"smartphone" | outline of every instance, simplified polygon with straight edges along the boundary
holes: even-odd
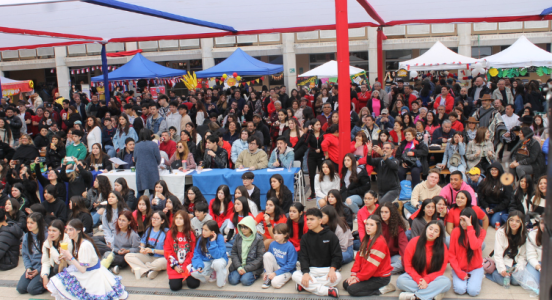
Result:
[[[41,162],[45,162],[46,158],[44,157],[39,157],[38,161]]]

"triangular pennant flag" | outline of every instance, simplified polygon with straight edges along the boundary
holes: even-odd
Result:
[[[78,68],[76,71],[76,74],[80,74],[80,70]]]
[[[95,70],[95,67],[93,66],[92,65],[91,69],[94,73]]]
[[[90,70],[89,68],[86,68],[86,71],[87,73],[91,71]]]
[[[260,79],[258,79],[254,80],[258,83],[259,83]]]

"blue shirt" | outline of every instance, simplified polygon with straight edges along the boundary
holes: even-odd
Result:
[[[167,229],[164,231],[154,231],[152,227],[150,227],[150,228],[146,230],[141,239],[140,243],[145,245],[147,248],[148,244],[151,248],[153,245],[155,250],[164,250],[163,245],[164,247],[164,242],[166,237],[166,233]],[[163,257],[163,255],[158,254],[154,254],[154,257]],[[149,239],[148,236],[148,232],[149,234]],[[147,242],[146,238],[148,238]]]
[[[290,273],[296,269],[297,255],[295,248],[291,242],[287,241],[283,244],[279,243],[275,241],[270,244],[268,251],[272,253],[275,258],[277,263],[281,268],[275,271],[276,275],[281,275],[285,273]]]

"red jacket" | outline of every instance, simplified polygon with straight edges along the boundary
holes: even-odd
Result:
[[[486,237],[486,231],[481,228],[479,233],[479,237],[476,236],[476,232],[472,226],[469,226],[466,231],[466,235],[464,238],[464,247],[459,244],[460,228],[458,227],[453,230],[450,237],[449,261],[451,266],[456,274],[460,279],[464,279],[467,273],[479,268],[481,268],[483,260],[482,251],[481,247]],[[468,264],[467,248],[465,246],[469,243],[470,248],[473,250],[473,256]]]
[[[210,201],[209,208],[209,212],[213,220],[215,220],[220,228],[224,222],[225,220],[230,219],[230,218],[233,214],[233,202],[229,201],[226,211],[221,214],[219,213],[221,212],[217,212],[217,214],[214,213],[212,207],[215,200],[215,198]]]
[[[411,94],[408,97],[408,107],[411,112],[412,109],[412,105],[411,107],[412,102],[413,102],[418,99],[417,98],[415,95]],[[405,96],[406,98],[406,95]]]
[[[265,216],[264,212],[260,212],[255,218],[256,223],[258,224],[262,222],[263,222],[263,226],[265,233],[264,232],[264,237],[268,239],[273,239],[270,235],[268,228],[265,223],[264,216]],[[272,224],[272,228],[274,228],[275,225],[288,222],[287,221],[287,217],[286,219],[285,215],[281,215],[278,221],[271,220],[270,223]],[[305,226],[306,228],[306,223]]]
[[[413,268],[412,262],[413,256],[416,250],[416,246],[419,236],[413,238],[408,244],[406,249],[405,256],[403,256],[403,262],[405,270],[412,278],[417,284],[422,278],[429,284],[436,278],[443,275],[446,269],[448,262],[449,255],[446,245],[444,245],[444,255],[443,264],[440,270],[428,274],[427,271],[430,268],[432,256],[432,250],[434,242],[427,241],[425,248],[426,260],[426,268],[421,275]]]
[[[361,242],[366,234],[366,230],[364,224],[365,220],[370,217],[373,213],[379,206],[380,205],[376,204],[375,205],[374,211],[370,212],[368,210],[366,206],[363,207],[358,211],[357,218],[359,238]]]
[[[323,142],[321,143],[321,147],[322,151],[326,152],[327,151],[329,155],[329,159],[335,163],[339,164],[339,138],[337,137],[333,134],[326,134],[325,133]]]
[[[167,273],[169,279],[186,279],[190,274],[187,267],[191,263],[193,256],[196,243],[196,237],[192,229],[189,234],[190,240],[185,237],[184,233],[179,232],[176,239],[173,239],[170,229],[166,234],[164,246],[164,255],[167,262]],[[180,252],[184,252],[185,259],[183,263],[179,264],[183,271],[183,273],[179,273],[174,270],[171,266],[171,256],[174,260],[178,261],[179,255],[175,251],[175,249],[180,249],[179,253]]]
[[[453,110],[454,106],[454,99],[449,93],[446,98],[445,101],[445,110],[446,114],[448,114]],[[439,105],[440,107],[441,99],[441,95],[439,95],[435,100],[434,104],[434,108],[436,111]]]
[[[364,93],[357,93],[357,97],[359,104],[360,107],[365,107],[368,101],[371,97],[371,91],[367,91]]]
[[[464,131],[464,125],[458,120],[453,123],[452,124],[451,128],[455,130],[456,132],[460,132]]]
[[[361,281],[366,281],[373,277],[389,277],[393,268],[391,265],[391,256],[385,240],[381,235],[376,241],[370,250],[368,258],[361,257],[358,251],[353,266],[351,270],[351,274],[356,273],[356,277]]]
[[[293,237],[290,237],[289,240],[293,245],[295,248],[298,253],[300,249],[300,240],[298,232],[299,232],[299,224],[296,222],[292,222]],[[303,234],[307,233],[308,231],[308,227],[306,223],[306,215],[304,215]]]
[[[384,222],[382,222],[382,234],[387,242],[388,246],[391,256],[399,255],[404,258],[406,248],[408,244],[408,240],[402,227],[399,227],[398,237],[391,237],[389,230],[389,226]]]
[[[176,142],[169,140],[170,141],[162,142],[159,145],[160,152],[161,151],[162,151],[166,152],[169,158],[170,159],[175,152],[176,150]]]

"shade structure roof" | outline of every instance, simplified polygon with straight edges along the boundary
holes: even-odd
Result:
[[[478,60],[470,57],[464,56],[454,52],[438,41],[428,50],[428,51],[416,58],[399,63],[399,68],[403,69],[420,71],[425,70],[439,70],[462,69],[468,69],[470,64],[475,64]]]
[[[234,72],[241,76],[269,75],[283,72],[283,66],[263,62],[252,57],[239,48],[237,48],[229,57],[220,63],[208,69],[201,71],[195,73],[198,78],[215,77],[221,76],[224,74],[231,74]]]
[[[165,78],[181,76],[187,73],[185,70],[181,70],[165,67],[149,60],[139,53],[138,53],[127,63],[114,71],[108,73],[108,81],[142,79]],[[103,75],[99,75],[91,78],[93,82],[99,81],[103,81]]]
[[[315,76],[323,78],[336,77],[338,76],[338,64],[336,60],[332,60],[300,75],[300,77],[310,77]],[[358,74],[359,73],[365,71],[365,70],[351,66],[349,66],[349,71],[350,75]]]
[[[500,52],[482,59],[481,61],[486,61],[486,67],[488,68],[492,67],[497,68],[520,68],[534,66],[543,66],[552,67],[552,53],[542,49],[531,42],[524,36],[521,36],[516,42],[506,49]]]
[[[0,51],[95,42],[121,42],[214,37],[242,34],[254,34],[335,29],[335,0],[301,0],[257,1],[235,0],[230,3],[219,0],[190,1],[182,0],[10,0],[1,0],[0,5]],[[347,0],[349,29],[368,26],[462,22],[500,22],[550,19],[551,4],[549,0],[528,0],[520,6],[517,0],[482,0],[442,1],[436,6],[434,0],[409,1],[405,0]],[[315,9],[316,14],[304,14]]]

